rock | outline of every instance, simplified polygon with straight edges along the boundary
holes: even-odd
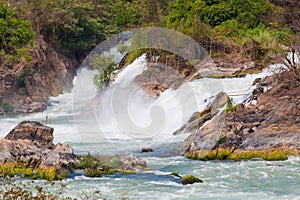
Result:
[[[15,140],[28,140],[34,142],[36,142],[41,145],[49,147],[53,147],[54,146],[53,141],[53,133],[54,129],[50,127],[44,125],[38,122],[32,121],[24,121],[20,123],[5,136],[5,139],[14,141]]]
[[[182,178],[178,172],[172,172],[171,175],[179,178]]]
[[[197,177],[196,177],[192,175],[188,175],[184,177],[183,177],[181,181],[182,184],[185,185],[197,183],[203,183],[203,181]]]
[[[183,75],[177,70],[165,65],[161,63],[150,63],[147,69],[143,73],[139,75],[135,78],[134,83],[143,88],[146,94],[151,97],[155,98],[159,97],[161,93],[170,88],[175,89],[176,89],[184,82],[186,77]]]
[[[217,112],[219,108],[221,108],[225,106],[228,102],[230,99],[228,95],[224,92],[220,92],[215,98],[211,105],[210,104],[211,109],[211,113],[213,114]]]
[[[200,112],[196,112],[192,115],[188,121],[188,123],[184,125],[179,129],[174,132],[173,135],[177,135],[183,133],[194,133],[204,125],[204,123],[212,119],[212,117],[213,117],[218,114],[220,109],[225,106],[230,99],[228,95],[224,92],[220,92],[214,99],[212,103],[207,106],[204,110]]]
[[[53,144],[53,133],[54,129],[50,127],[42,125],[41,123],[32,121],[24,121],[20,123],[11,131],[8,134],[4,139],[0,139],[0,163],[13,163],[21,161],[28,163],[26,167],[39,168],[45,168],[54,167],[57,169],[69,170],[72,165],[77,161],[73,149],[70,145],[64,144]]]
[[[137,167],[139,166],[143,168],[145,168],[147,165],[146,161],[142,159],[135,157],[134,157],[132,153],[125,153],[121,154],[119,159],[120,159],[121,163],[122,161],[123,163],[122,169],[125,170],[132,170]]]
[[[48,98],[50,96],[56,96],[66,90],[70,90],[72,88],[73,80],[77,70],[79,63],[75,56],[70,53],[66,55],[59,53],[39,35],[35,40],[36,48],[29,47],[28,53],[32,58],[31,62],[21,58],[20,63],[4,64],[2,65],[0,71],[0,105],[3,103],[9,103],[14,108],[14,112],[19,113],[30,113],[43,111],[46,107]],[[7,114],[0,111],[0,114]]]
[[[151,148],[142,148],[142,152],[153,152],[153,149]]]
[[[246,106],[242,104],[237,105],[235,111],[221,114],[215,117],[203,127],[198,129],[185,140],[181,146],[181,153],[187,155],[191,158],[202,159],[234,159],[258,157],[269,160],[286,159],[288,155],[300,155],[300,149],[300,84],[297,80],[293,79],[289,72],[285,72],[279,75],[277,74],[260,81],[258,88],[267,86],[271,84],[272,88],[267,91],[261,92],[255,92],[257,99],[256,105],[250,104]]]

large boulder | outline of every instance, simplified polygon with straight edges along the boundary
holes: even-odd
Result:
[[[53,133],[54,129],[50,127],[44,125],[38,122],[32,121],[24,121],[20,123],[17,126],[9,132],[5,138],[5,139],[13,141],[18,140],[28,140],[44,146],[53,147]]]
[[[228,95],[224,92],[220,92],[219,94],[215,96],[213,101],[202,111],[198,111],[193,114],[190,118],[187,123],[173,133],[175,135],[177,135],[183,133],[192,133],[192,134],[198,131],[204,124],[206,122],[211,119],[218,114],[221,109],[225,106],[230,99]]]
[[[12,163],[21,161],[27,163],[25,167],[40,168],[54,167],[58,169],[69,169],[72,164],[76,162],[76,157],[73,149],[70,145],[66,144],[61,144],[59,143],[55,145],[53,142],[53,133],[54,129],[50,127],[44,125],[38,122],[32,121],[24,121],[20,123],[11,131],[8,134],[4,139],[0,139],[0,163]]]

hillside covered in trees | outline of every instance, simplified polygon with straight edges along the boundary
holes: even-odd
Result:
[[[113,35],[132,28],[155,26],[173,29],[190,36],[205,47],[218,64],[227,66],[254,61],[257,66],[264,66],[272,62],[276,62],[286,53],[287,47],[298,43],[297,35],[299,31],[299,2],[295,0],[286,0],[282,1],[272,0],[112,0],[95,0],[91,1],[83,0],[72,1],[68,0],[57,1],[25,0],[18,1],[9,0],[0,2],[0,69],[1,73],[0,82],[0,113],[19,112],[35,112],[45,109],[48,96],[57,95],[63,91],[72,87],[72,80],[80,63],[85,57],[97,44]]]

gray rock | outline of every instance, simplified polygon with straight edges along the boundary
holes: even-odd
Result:
[[[18,160],[22,160],[27,162],[29,167],[37,168],[42,167],[46,167],[53,166],[59,169],[69,169],[71,165],[77,161],[73,148],[67,144],[53,144],[53,128],[44,125],[38,122],[27,121],[23,121],[14,128],[4,139],[0,139],[0,162],[18,162]]]
[[[199,128],[188,137],[181,145],[181,154],[193,154],[217,148],[230,149],[231,153],[236,150],[261,150],[285,152],[289,152],[293,154],[300,154],[300,83],[296,80],[287,72],[266,78],[260,81],[258,87],[272,85],[271,89],[265,92],[261,91],[259,93],[254,92],[257,97],[257,101],[255,105],[250,103],[250,105],[238,104],[235,110],[227,113],[223,112],[215,117],[203,127]],[[224,138],[221,143],[221,138]]]
[[[192,115],[188,121],[188,123],[184,125],[179,129],[174,132],[173,135],[177,135],[183,133],[194,133],[202,127],[205,123],[206,122],[210,120],[216,115],[219,113],[220,108],[224,107],[226,105],[230,98],[229,97],[225,92],[220,92],[215,98],[213,102],[211,104],[207,106],[207,108],[200,112],[196,112]]]
[[[14,129],[9,132],[5,138],[5,139],[10,140],[28,140],[33,142],[37,142],[39,144],[49,146],[47,147],[53,146],[53,133],[54,129],[50,127],[44,125],[38,122],[30,121],[24,121],[20,123],[14,128]]]

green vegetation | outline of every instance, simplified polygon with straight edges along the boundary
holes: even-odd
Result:
[[[102,156],[98,154],[92,156],[89,152],[89,154],[82,156],[77,156],[79,161],[79,163],[75,164],[73,170],[80,169],[84,169],[85,171],[85,175],[89,177],[101,177],[104,175],[108,175],[113,174],[119,172],[119,173],[128,174],[133,174],[138,173],[134,170],[128,170],[123,167],[123,162],[121,159],[120,155],[112,156]]]
[[[292,155],[292,153],[278,150],[279,151],[255,150],[251,151],[243,150],[229,151],[231,150],[227,149],[218,148],[217,150],[213,150],[205,152],[189,154],[187,158],[191,159],[208,161],[209,160],[235,160],[233,161],[247,160],[255,158],[260,158],[264,160],[273,161],[284,160],[288,159],[288,156]]]
[[[128,29],[135,28],[143,25],[143,22],[152,21],[160,10],[159,11],[160,4],[166,4],[166,2],[162,1],[157,2],[145,0],[135,0],[131,1],[123,0],[114,0],[94,1],[82,0],[74,2],[69,0],[55,1],[48,1],[36,0],[34,1],[15,1],[11,2],[17,9],[22,17],[30,21],[35,32],[44,36],[44,37],[58,48],[67,51],[80,53],[89,51],[93,47],[108,37],[112,35]],[[157,9],[151,7],[154,5],[158,5]]]
[[[17,13],[7,6],[2,2],[0,2],[0,56],[8,56],[9,58],[18,59],[21,57],[28,59],[32,59],[27,54],[26,46],[32,43],[34,37],[34,33],[32,29],[29,21],[21,19],[17,15]]]
[[[0,166],[0,176],[3,177],[10,177],[19,176],[23,178],[39,179],[50,180],[60,180],[66,177],[68,173],[61,172],[57,170],[53,167],[49,168],[40,168],[36,169],[28,167],[25,166],[20,163],[1,163]]]
[[[240,160],[247,159],[260,158],[264,160],[273,161],[283,160],[287,160],[290,153],[281,151],[269,151],[271,152],[265,151],[267,152],[260,151],[256,151],[250,152],[252,151],[247,152],[247,151],[245,152],[236,152],[228,156],[228,159],[233,160]]]
[[[201,44],[209,51],[211,56],[229,60],[235,62],[255,61],[259,65],[264,65],[277,59],[284,54],[282,47],[296,41],[297,28],[291,25],[296,20],[285,20],[286,16],[293,15],[298,11],[288,6],[277,2],[272,3],[267,0],[167,0],[114,0],[94,1],[82,0],[74,2],[69,0],[57,1],[44,1],[40,0],[28,1],[23,0],[19,1],[9,1],[9,7],[7,1],[0,2],[0,22],[1,26],[0,33],[0,56],[18,59],[22,57],[30,61],[32,57],[28,51],[29,46],[33,47],[34,37],[42,37],[60,52],[67,55],[71,53],[80,60],[97,44],[111,36],[125,30],[140,27],[156,26],[174,29],[190,36]],[[111,74],[117,67],[113,64],[105,66],[105,70],[100,72],[95,81],[98,86],[103,87],[107,84]],[[126,65],[130,63],[145,51],[141,50],[128,53],[130,49],[123,45],[117,48],[121,53],[127,53]],[[240,59],[231,59],[235,57]]]
[[[10,114],[14,112],[14,108],[13,107],[10,103],[5,102],[1,104],[3,105],[0,106],[0,108],[2,108],[5,114]]]
[[[234,53],[242,53],[244,57],[250,56],[252,60],[262,62],[269,57],[273,57],[279,53],[280,44],[288,44],[288,40],[293,35],[292,31],[284,26],[284,10],[280,7],[273,4],[266,0],[214,0],[190,0],[186,1],[180,0],[175,0],[170,6],[170,11],[167,17],[167,27],[181,31],[191,36],[196,40],[200,42],[215,55],[219,56]]]
[[[230,112],[234,112],[236,110],[236,106],[237,105],[233,106],[233,100],[231,97],[230,99],[227,103],[226,108],[225,112],[226,110],[226,113]]]
[[[185,185],[196,183],[203,183],[203,181],[197,177],[196,177],[192,175],[187,175],[183,177],[181,181],[182,184]]]
[[[130,64],[136,59],[142,55],[142,54],[146,52],[146,50],[144,49],[140,49],[138,50],[132,51],[126,54],[125,60],[125,64],[124,65],[126,66]]]
[[[97,189],[89,192],[85,191],[81,191],[81,194],[76,198],[68,197],[65,193],[66,184],[62,182],[58,181],[48,181],[44,183],[36,182],[35,181],[21,182],[16,179],[12,178],[6,178],[0,182],[0,188],[1,186],[0,195],[0,199],[4,199],[13,200],[17,199],[36,200],[70,200],[83,199],[87,200],[102,199],[106,199],[101,193],[101,191]],[[126,199],[124,193],[120,199]]]
[[[284,55],[283,45],[288,45],[295,39],[294,34],[290,28],[284,25],[285,21],[284,17],[285,13],[285,9],[279,6],[274,5],[267,0],[213,0],[170,0],[167,5],[161,2],[157,3],[156,8],[166,9],[166,13],[156,10],[160,15],[155,24],[160,26],[177,30],[186,34],[202,44],[210,52],[213,57],[221,57],[230,61],[235,62],[232,58],[232,54],[236,54],[240,61],[254,61],[259,65],[265,65]],[[132,20],[131,17],[122,16],[132,24],[137,26],[153,24],[149,18],[147,19],[149,13],[143,13],[144,10],[137,6],[135,12],[137,16],[141,16],[141,20]],[[129,64],[146,50],[134,50],[136,51],[127,53],[125,66]],[[117,50],[124,53],[131,50],[122,44]],[[119,27],[125,25],[122,23],[118,23]],[[136,1],[131,1],[132,7]],[[164,56],[159,51],[157,55]],[[241,76],[244,74],[236,74],[235,76]]]
[[[225,136],[221,138],[220,138],[218,142],[219,145],[225,143],[226,143],[227,137]]]
[[[95,75],[94,78],[94,84],[100,88],[102,88],[106,87],[109,83],[111,79],[111,75],[114,71],[118,69],[118,65],[114,62],[112,61],[113,57],[106,56],[100,55],[90,56],[90,64],[93,68],[98,70],[99,74]]]
[[[18,76],[17,81],[17,89],[24,87],[25,87],[25,78],[29,73],[30,69],[27,67],[26,67],[21,74],[21,75]]]

